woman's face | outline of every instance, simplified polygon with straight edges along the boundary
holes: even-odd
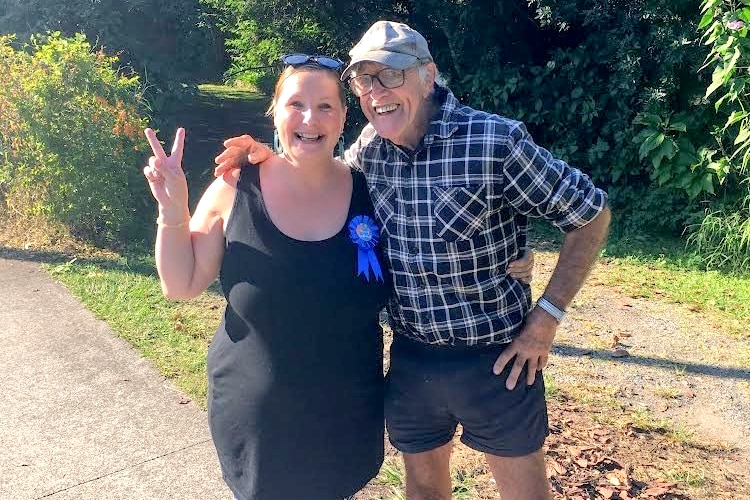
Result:
[[[346,115],[346,107],[341,101],[337,76],[329,71],[303,70],[290,75],[283,83],[275,103],[274,112],[274,122],[286,158],[291,161],[330,158],[343,131]]]

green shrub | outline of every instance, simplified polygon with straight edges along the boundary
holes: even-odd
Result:
[[[0,160],[0,187],[10,218],[40,216],[63,225],[75,236],[100,244],[139,236],[139,230],[150,199],[138,165],[143,163],[145,146],[140,134],[146,123],[143,113],[139,78],[122,76],[115,68],[117,58],[95,50],[81,33],[67,39],[56,32],[34,38],[27,44],[16,49],[12,37],[0,37],[0,142],[2,149]]]

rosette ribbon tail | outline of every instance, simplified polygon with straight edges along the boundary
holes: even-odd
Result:
[[[374,275],[379,281],[383,282],[384,280],[382,270],[378,261],[377,256],[371,248],[368,253],[369,264],[373,271]]]
[[[358,270],[357,274],[360,275],[364,274],[368,282],[370,277],[369,268],[369,256],[373,253],[371,249],[364,249],[360,247],[358,250]]]

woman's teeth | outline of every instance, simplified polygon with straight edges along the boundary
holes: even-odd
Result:
[[[299,134],[296,134],[299,139],[304,140],[308,140],[312,141],[317,140],[322,136],[318,135],[300,133],[297,133]]]

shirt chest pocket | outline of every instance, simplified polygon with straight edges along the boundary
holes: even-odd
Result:
[[[485,184],[477,184],[454,187],[432,187],[433,199],[433,205],[432,210],[435,221],[435,228],[437,236],[446,241],[452,242],[470,239],[476,231],[484,226],[488,210],[486,188]]]

